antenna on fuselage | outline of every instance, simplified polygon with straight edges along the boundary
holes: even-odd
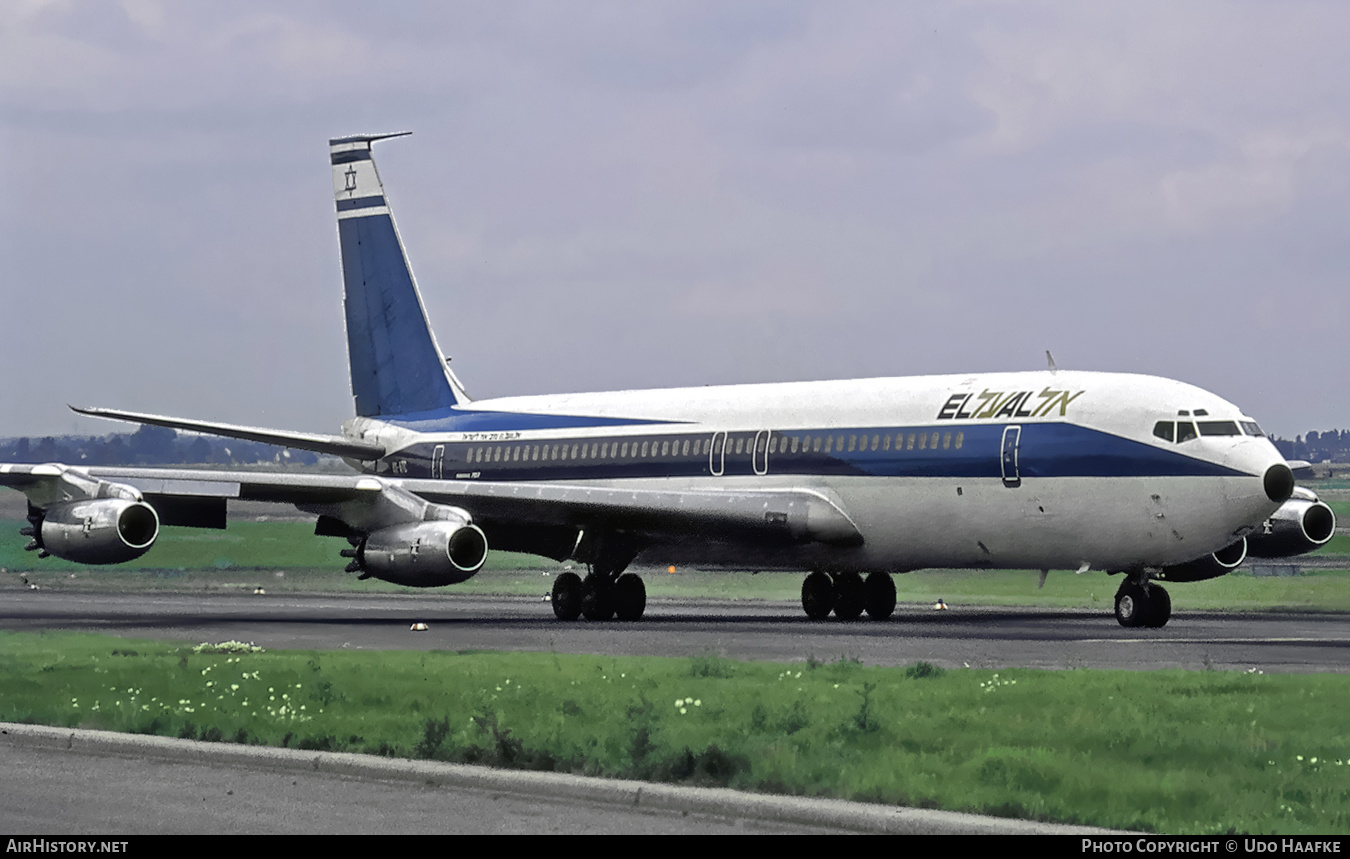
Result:
[[[1048,368],[1052,373],[1057,372],[1057,367],[1050,350],[1045,351],[1048,367]]]

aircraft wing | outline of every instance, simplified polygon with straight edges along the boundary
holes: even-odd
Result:
[[[508,546],[530,545],[533,531],[561,539],[570,531],[572,544],[584,530],[620,530],[655,542],[691,536],[783,544],[818,542],[842,546],[861,545],[861,532],[832,498],[813,488],[783,488],[760,491],[634,489],[538,483],[408,479],[372,475],[107,467],[76,468],[57,464],[38,465],[0,465],[0,485],[22,490],[38,507],[70,498],[76,485],[87,499],[108,497],[108,489],[88,488],[87,483],[128,488],[156,510],[161,524],[225,528],[225,505],[231,499],[286,503],[360,531],[435,518],[426,505],[442,506],[490,534],[508,535]]]

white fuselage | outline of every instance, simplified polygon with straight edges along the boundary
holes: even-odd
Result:
[[[691,538],[650,548],[643,558],[660,563],[688,558],[745,566],[831,567],[895,571],[932,567],[961,567],[1129,570],[1185,563],[1233,544],[1280,507],[1266,494],[1264,474],[1284,458],[1236,406],[1200,388],[1157,377],[1092,372],[1044,371],[614,392],[476,401],[445,414],[390,421],[360,418],[347,421],[344,432],[395,451],[376,466],[379,472],[448,479],[668,489],[811,489],[831,499],[856,524],[864,543],[851,549],[814,544],[751,556]]]

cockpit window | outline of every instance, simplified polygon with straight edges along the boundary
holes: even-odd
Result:
[[[1188,421],[1177,421],[1177,431],[1176,442],[1181,443],[1197,437],[1196,430],[1194,424]]]
[[[1175,433],[1175,424],[1171,421],[1160,421],[1155,424],[1153,431],[1154,436],[1169,442],[1174,441]]]
[[[1242,434],[1235,421],[1199,421],[1197,425],[1202,436],[1238,436]]]
[[[1256,422],[1252,421],[1242,421],[1241,424],[1242,429],[1249,435],[1259,437],[1263,437],[1264,433]]]

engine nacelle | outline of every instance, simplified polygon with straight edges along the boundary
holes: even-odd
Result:
[[[1284,504],[1254,532],[1248,536],[1249,552],[1253,557],[1274,558],[1294,556],[1313,551],[1328,542],[1335,533],[1336,521],[1334,512],[1310,491],[1302,490]]]
[[[1219,577],[1227,574],[1238,567],[1247,556],[1247,540],[1244,538],[1223,549],[1187,563],[1163,568],[1160,579],[1171,582],[1196,582]]]
[[[143,501],[126,498],[96,498],[55,503],[45,508],[34,532],[41,549],[48,554],[70,561],[95,565],[122,563],[140,557],[152,546],[158,536],[159,518],[154,509]]]
[[[487,557],[488,549],[486,537],[477,526],[449,521],[425,521],[392,526],[373,531],[362,540],[355,552],[356,562],[366,575],[397,584],[412,587],[436,587],[454,584],[467,580],[481,568]]]

